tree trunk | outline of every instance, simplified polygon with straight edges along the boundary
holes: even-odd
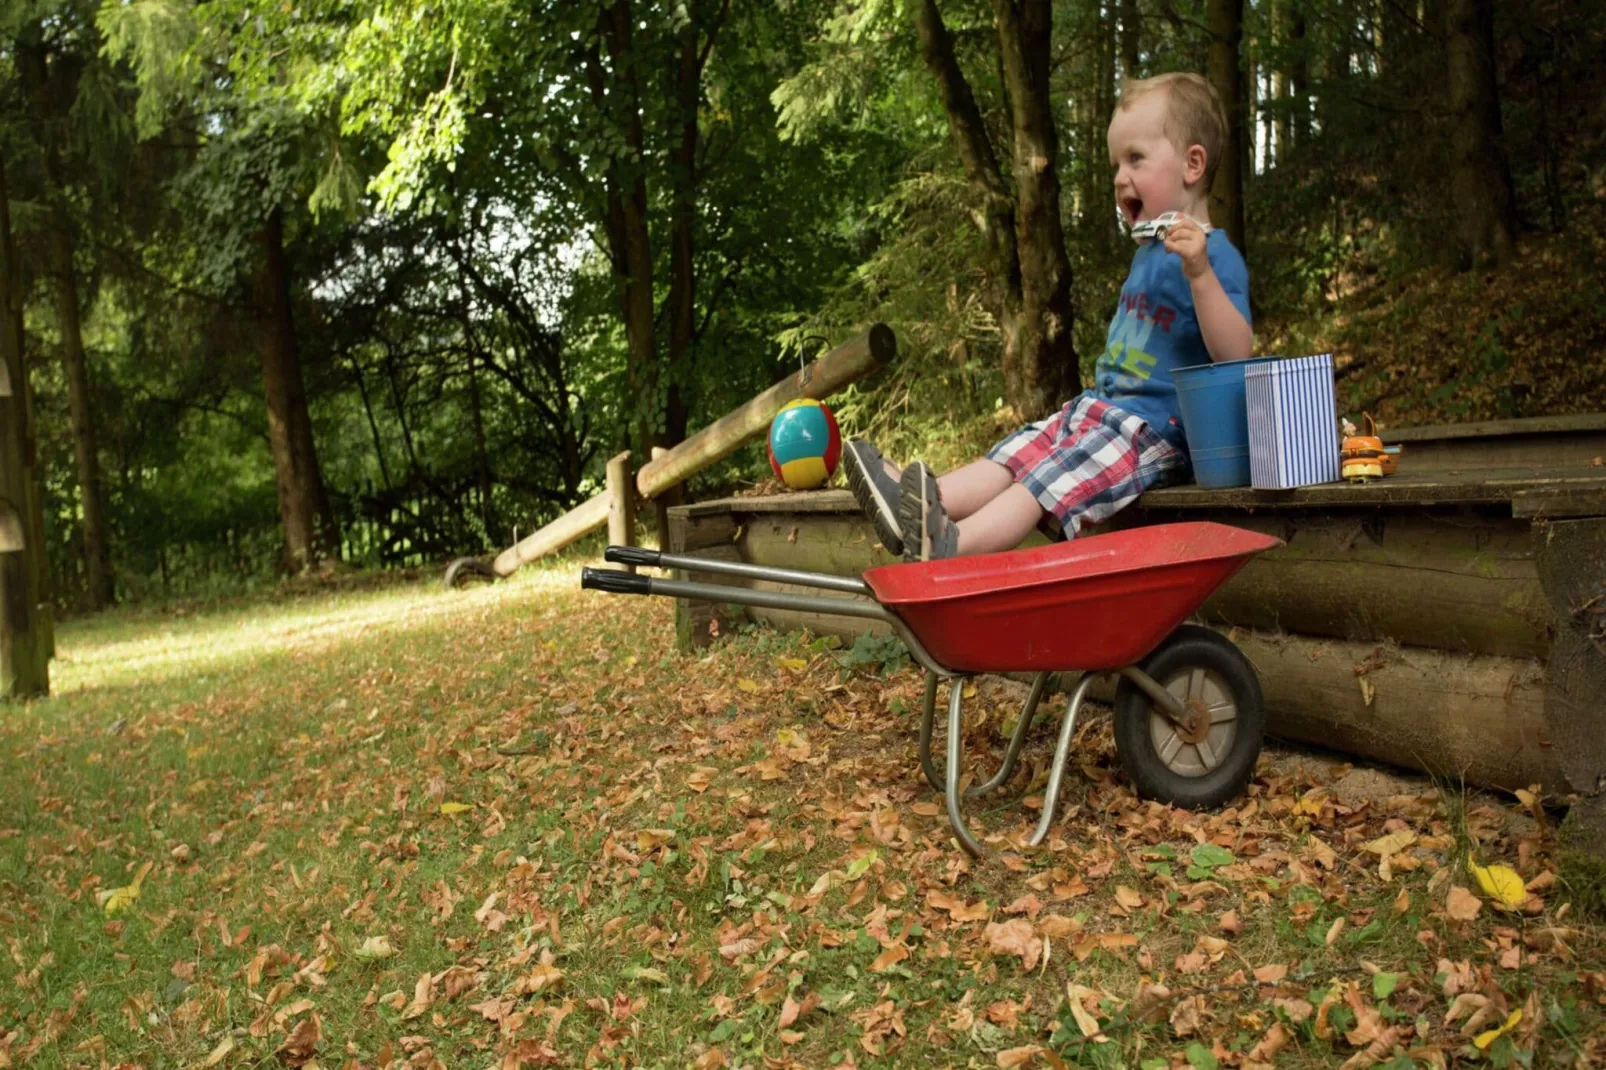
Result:
[[[1073,339],[1072,275],[1062,230],[1053,97],[1049,81],[1052,9],[1051,0],[993,0],[1012,121],[1014,175],[1017,199],[1016,226],[1021,285],[1019,336],[1013,368],[1007,361],[1004,368],[1006,396],[1023,420],[1044,417],[1080,390],[1080,375]]]
[[[1140,55],[1140,46],[1142,19],[1137,0],[1119,0],[1121,74],[1125,78],[1134,79],[1141,76]]]
[[[664,434],[658,444],[671,448],[684,440],[688,429],[691,385],[696,382],[694,353],[695,313],[694,230],[696,219],[696,158],[699,132],[698,119],[701,67],[698,51],[698,29],[694,4],[678,35],[678,57],[675,77],[678,136],[669,148],[671,185],[670,228],[669,333]],[[684,500],[683,487],[678,485],[654,500],[654,513],[660,545],[668,545],[668,509]]]
[[[1472,265],[1491,260],[1501,263],[1509,258],[1515,245],[1516,225],[1512,180],[1504,149],[1494,53],[1492,0],[1448,0],[1446,7],[1448,41],[1448,102],[1451,119],[1453,152],[1452,197],[1456,219],[1456,234],[1464,264]]]
[[[55,301],[79,484],[82,517],[80,525],[88,607],[96,610],[114,602],[114,588],[104,517],[102,484],[81,325],[81,309],[74,265],[74,239],[61,158],[61,123],[73,90],[69,82],[53,84],[41,27],[37,22],[27,26],[15,45],[18,75],[30,101],[32,133],[44,165],[49,216],[49,275]]]
[[[1005,369],[1018,364],[1021,270],[1017,243],[1014,201],[1003,181],[981,112],[954,53],[952,40],[934,0],[921,0],[915,14],[919,46],[924,61],[937,81],[952,138],[971,191],[971,216],[981,235],[991,277],[993,311],[1000,328]]]
[[[51,276],[55,299],[63,368],[66,383],[82,511],[81,526],[88,607],[96,610],[113,604],[115,597],[103,505],[104,498],[95,423],[92,412],[86,357],[82,338],[80,301],[74,266],[74,245],[65,210],[56,210],[52,227],[53,260]],[[63,195],[58,185],[52,192],[57,199]]]
[[[617,0],[599,12],[599,26],[609,57],[613,80],[603,98],[614,111],[626,150],[623,159],[616,157],[609,166],[611,232],[615,272],[624,274],[621,305],[628,346],[627,381],[631,395],[642,407],[636,432],[643,456],[648,454],[660,435],[659,380],[654,319],[653,270],[649,230],[644,135],[640,106],[638,59],[632,47],[632,16],[630,0]]]
[[[314,445],[290,298],[289,272],[284,252],[283,210],[275,208],[257,235],[263,252],[253,288],[262,362],[270,447],[275,467],[277,493],[284,535],[284,567],[293,574],[300,573],[338,548],[338,537],[321,476]]]
[[[1215,176],[1210,199],[1212,224],[1223,228],[1240,251],[1246,252],[1244,220],[1243,179],[1246,140],[1243,133],[1245,119],[1240,64],[1243,0],[1208,0],[1208,14],[1210,35],[1208,78],[1219,94],[1227,116],[1227,135]]]
[[[33,470],[32,429],[28,411],[27,373],[23,349],[22,298],[11,239],[8,196],[3,158],[0,154],[0,697],[15,698],[49,694],[49,660],[54,649],[42,560],[46,547],[36,533],[43,531]]]
[[[1292,54],[1290,85],[1293,109],[1291,146],[1305,146],[1310,140],[1310,70],[1306,47],[1307,22],[1302,0],[1292,0],[1289,43]]]

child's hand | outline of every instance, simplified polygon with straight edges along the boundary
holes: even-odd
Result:
[[[1185,277],[1191,281],[1202,277],[1211,271],[1207,250],[1207,234],[1192,218],[1184,217],[1168,231],[1163,244],[1167,251],[1179,255],[1182,260]]]

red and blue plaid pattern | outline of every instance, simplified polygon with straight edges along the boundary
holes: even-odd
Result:
[[[994,446],[986,458],[1006,466],[1014,476],[1063,527],[1066,538],[1075,538],[1082,523],[1096,523],[1106,520],[1147,490],[1186,470],[1187,456],[1155,432],[1144,419],[1084,393],[1051,418],[1024,427]]]

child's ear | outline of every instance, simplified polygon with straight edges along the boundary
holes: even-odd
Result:
[[[1184,175],[1185,185],[1191,186],[1201,181],[1206,171],[1207,163],[1207,152],[1201,144],[1193,144],[1188,147],[1184,161]]]

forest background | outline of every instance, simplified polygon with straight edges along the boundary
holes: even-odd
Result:
[[[0,338],[9,380],[31,392],[31,438],[54,603],[68,612],[157,597],[202,597],[313,568],[417,566],[504,546],[597,491],[611,453],[673,444],[871,321],[889,322],[901,349],[891,370],[835,400],[845,430],[875,436],[896,456],[956,461],[1074,393],[1096,359],[1133,246],[1117,225],[1103,136],[1122,78],[1185,69],[1207,74],[1228,104],[1233,130],[1211,208],[1248,256],[1259,354],[1335,352],[1343,407],[1396,425],[1606,410],[1606,7],[1552,0],[539,0],[12,0],[0,16]],[[692,497],[739,489],[767,471],[758,445],[695,478]]]

